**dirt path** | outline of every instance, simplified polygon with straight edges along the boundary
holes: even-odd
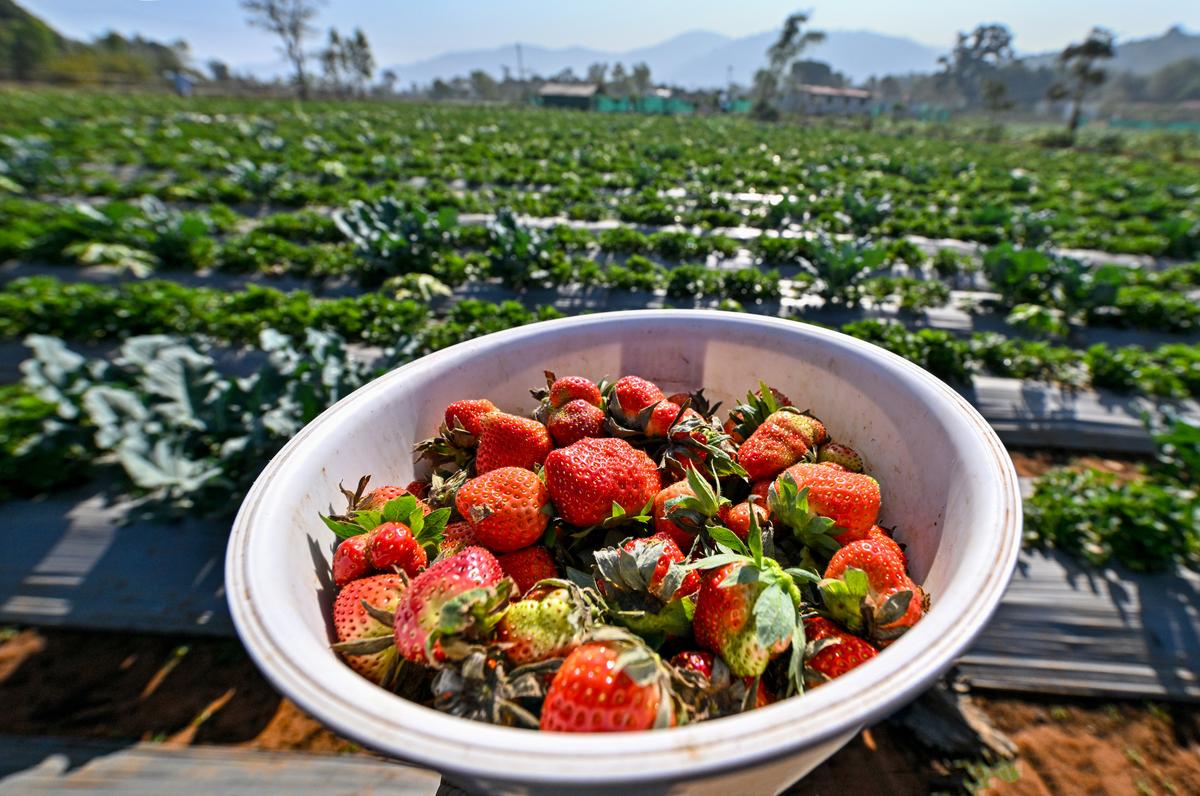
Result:
[[[195,639],[27,629],[0,632],[0,734],[61,736],[161,742],[170,745],[228,745],[255,749],[345,753],[362,753],[359,746],[330,732],[270,688],[236,640]],[[886,722],[864,731],[792,790],[792,794],[841,796],[847,793],[883,793],[896,796],[962,791],[964,779],[974,780],[995,796],[1018,796],[1054,794],[1200,793],[1200,707],[1116,705],[997,698],[978,699],[995,724],[1018,744],[1021,756],[1017,764],[989,768],[980,763],[933,760],[900,729]],[[991,777],[992,772],[1004,775],[1010,782]]]
[[[1195,706],[1086,702],[1062,702],[1003,699],[980,700],[994,724],[1019,746],[1019,779],[1010,783],[994,781],[985,792],[994,796],[1040,796],[1081,794],[1111,796],[1122,794],[1200,794],[1200,709]]]

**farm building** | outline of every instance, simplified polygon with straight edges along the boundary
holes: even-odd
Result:
[[[555,83],[551,82],[543,85],[538,92],[538,102],[545,107],[552,107],[588,110],[593,108],[596,98],[600,93],[600,87],[595,84],[582,83],[578,84],[566,83]]]
[[[785,111],[816,115],[837,115],[864,114],[870,111],[871,92],[862,89],[844,88],[806,84],[800,84],[784,99],[782,106]]]

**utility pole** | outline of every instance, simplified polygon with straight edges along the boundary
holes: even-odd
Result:
[[[523,97],[527,102],[529,98],[526,89],[523,65],[522,48],[518,41],[515,45],[518,74],[518,79],[520,83],[520,90]]]

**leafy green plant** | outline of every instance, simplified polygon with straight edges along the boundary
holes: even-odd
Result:
[[[857,304],[860,296],[860,285],[870,272],[882,265],[886,257],[886,250],[860,241],[837,241],[826,237],[813,242],[807,254],[821,284],[818,292],[823,298],[832,303],[853,306]]]
[[[1200,570],[1200,502],[1190,466],[1200,461],[1200,430],[1194,425],[1178,419],[1165,433],[1157,437],[1161,456],[1167,463],[1153,468],[1131,480],[1123,480],[1114,475],[1092,469],[1052,471],[1038,479],[1032,496],[1025,502],[1026,540],[1031,545],[1053,547],[1078,555],[1096,566],[1115,561],[1137,571],[1157,571],[1180,565]]]
[[[180,512],[200,511],[222,513],[230,511],[229,495],[244,493],[267,460],[311,418],[366,380],[366,370],[347,356],[338,337],[311,331],[297,349],[287,337],[269,330],[262,334],[263,364],[250,376],[235,379],[224,374],[209,351],[178,338],[158,335],[131,338],[123,344],[116,360],[86,360],[54,338],[33,337],[26,341],[35,354],[21,365],[27,387],[56,408],[57,416],[73,431],[91,432],[89,447],[98,462],[112,462],[130,486],[156,504]],[[46,435],[62,433],[49,427]]]
[[[347,207],[334,212],[334,222],[345,237],[353,243],[357,254],[366,260],[370,268],[371,281],[377,283],[389,276],[413,272],[427,272],[434,255],[449,245],[457,226],[457,213],[448,207],[434,213],[421,206],[403,202],[391,197],[384,197],[373,203],[354,201]]]

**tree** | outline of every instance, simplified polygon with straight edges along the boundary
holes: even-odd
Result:
[[[613,96],[619,98],[627,97],[630,92],[630,77],[627,73],[625,67],[622,63],[618,62],[612,68],[608,84],[608,92]]]
[[[220,83],[227,83],[231,78],[231,74],[228,65],[220,60],[212,59],[207,65],[213,81]]]
[[[346,40],[344,47],[344,65],[347,69],[356,89],[357,93],[362,94],[365,86],[370,80],[374,72],[375,64],[369,43],[364,33],[360,28],[356,28],[353,37]]]
[[[241,0],[242,8],[250,14],[248,23],[280,38],[281,52],[291,64],[301,99],[308,99],[309,87],[306,66],[307,54],[304,48],[304,39],[316,30],[311,25],[312,20],[316,17],[321,0]]]
[[[468,77],[471,87],[471,92],[476,99],[487,100],[494,100],[498,98],[499,94],[498,86],[495,80],[486,72],[482,70],[473,70]]]
[[[341,37],[337,30],[331,28],[328,33],[327,47],[319,52],[318,56],[325,78],[335,93],[340,93],[342,86],[342,71],[344,48]]]
[[[755,103],[752,112],[756,118],[769,119],[779,116],[774,106],[781,92],[789,80],[791,65],[808,46],[824,41],[826,37],[823,32],[804,29],[810,18],[804,13],[796,13],[787,17],[777,39],[767,50],[768,67],[756,73],[754,84]]]
[[[608,71],[608,64],[604,63],[593,63],[587,68],[586,82],[594,84],[603,87],[605,83],[605,79]]]
[[[640,96],[644,96],[648,94],[652,87],[651,71],[649,66],[643,62],[634,65],[631,74],[632,86],[635,93]]]
[[[1050,87],[1046,97],[1052,100],[1069,100],[1071,108],[1068,123],[1068,131],[1073,135],[1079,126],[1084,98],[1090,89],[1102,85],[1107,77],[1107,72],[1095,64],[1100,60],[1113,58],[1115,54],[1114,33],[1105,29],[1095,26],[1083,42],[1069,45],[1059,54],[1058,63],[1061,70],[1066,73],[1066,78]]]
[[[383,85],[387,94],[391,95],[395,94],[395,89],[398,79],[398,75],[392,69],[386,69],[381,74]]]
[[[804,13],[795,13],[786,18],[779,37],[767,51],[769,67],[777,76],[785,75],[792,62],[808,47],[823,42],[827,36],[822,31],[804,30],[803,26],[809,22],[809,16]]]
[[[1006,84],[998,80],[991,79],[984,81],[982,88],[982,98],[985,106],[993,115],[1012,108],[1013,103],[1009,96]]]
[[[60,48],[54,32],[38,20],[31,17],[25,19],[19,16],[13,20],[0,20],[8,24],[0,24],[0,56],[4,60],[0,67],[0,76],[10,76],[18,80],[28,80],[37,76],[44,65],[59,53]]]
[[[975,106],[980,103],[986,83],[999,68],[1013,60],[1012,33],[1006,26],[999,24],[985,24],[977,26],[971,34],[959,33],[955,47],[950,54],[938,59],[943,68],[942,78],[951,81],[968,106]]]

